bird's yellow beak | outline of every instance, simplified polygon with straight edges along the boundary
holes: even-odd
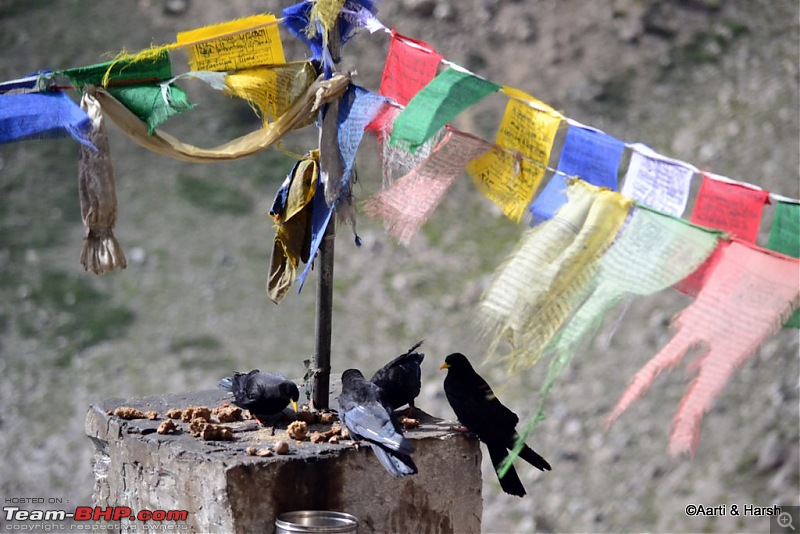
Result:
[[[450,365],[446,362],[442,364],[439,369],[442,370],[449,369],[450,367]]]
[[[293,400],[290,400],[291,404],[295,413],[298,411],[297,402]]]

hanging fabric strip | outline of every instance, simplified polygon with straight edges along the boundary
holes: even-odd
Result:
[[[794,258],[800,257],[800,203],[778,202],[776,208],[768,241],[767,248]],[[800,310],[796,310],[784,325],[785,328],[800,328]]]
[[[91,94],[85,93],[81,100],[81,107],[89,116],[92,127],[89,139],[93,146],[81,145],[78,163],[78,178],[80,205],[83,223],[86,229],[80,261],[85,270],[99,275],[117,269],[125,269],[127,265],[124,253],[113,233],[117,217],[117,202],[114,175],[108,140],[101,110],[99,104]]]
[[[461,112],[490,94],[500,90],[500,86],[477,77],[470,73],[450,67],[435,78],[418,93],[396,119],[391,136],[391,143],[396,146],[405,146],[412,152]]]
[[[173,78],[169,52],[165,49],[156,49],[155,51],[138,59],[128,58],[59,71],[55,71],[65,76],[75,85],[79,86],[88,85],[107,85],[111,86],[129,84],[138,84],[159,82]]]
[[[106,89],[109,93],[135,115],[147,124],[148,134],[152,135],[157,127],[171,117],[195,107],[188,100],[187,94],[179,87],[172,85],[162,85],[151,84],[147,85],[135,85],[119,87],[110,87]]]
[[[568,128],[557,169],[561,173],[553,176],[530,207],[533,218],[532,223],[537,224],[552,217],[559,207],[567,201],[565,176],[575,176],[589,183],[615,191],[618,190],[617,174],[621,157],[624,150],[624,143],[600,131],[570,124]]]
[[[516,364],[533,365],[540,357],[545,346],[563,325],[591,288],[592,281],[597,271],[599,260],[617,235],[632,205],[632,201],[615,192],[600,188],[579,180],[573,180],[568,191],[568,201],[550,221],[526,232],[514,251],[497,270],[485,292],[479,305],[484,328],[491,338],[490,354],[494,353],[500,341],[504,339],[510,343],[512,350],[508,357],[513,368]]]
[[[444,137],[427,159],[407,175],[393,182],[390,187],[379,192],[369,199],[365,206],[366,213],[373,217],[383,218],[388,233],[407,246],[416,232],[429,218],[453,183],[461,176],[468,162],[490,148],[489,144],[479,138],[452,130],[448,130]]]
[[[361,142],[365,128],[373,119],[386,101],[386,98],[355,85],[351,84],[339,103],[337,126],[338,152],[343,168],[340,184],[329,184],[330,187],[326,188],[326,200],[329,206],[344,199],[343,196],[350,196],[350,185],[357,149]]]
[[[696,374],[685,394],[673,419],[669,449],[672,455],[696,451],[700,436],[700,425],[703,415],[710,410],[714,401],[735,371],[747,361],[767,338],[777,332],[800,302],[800,289],[797,282],[800,275],[800,260],[772,253],[745,242],[735,240],[726,246],[721,247],[720,260],[695,300],[673,318],[675,334],[665,347],[636,374],[607,420],[609,425],[646,391],[661,372],[678,365],[691,347],[701,347],[701,352],[689,366]]]
[[[705,174],[696,198],[691,220],[693,223],[710,228],[722,230],[735,237],[751,243],[756,243],[764,206],[768,201],[769,195],[767,191],[745,187],[741,185],[718,181]],[[709,260],[676,286],[678,290],[690,295],[696,295],[707,279],[711,266],[711,260]]]
[[[86,138],[91,126],[90,118],[80,107],[63,92],[0,94],[0,144],[24,140],[63,137],[68,135],[79,142],[91,146],[91,142]]]
[[[177,46],[188,48],[190,69],[197,71],[228,71],[263,65],[286,63],[276,17],[271,14],[260,14],[178,33],[176,38]]]
[[[151,151],[183,161],[196,162],[209,162],[236,159],[250,155],[266,148],[277,141],[288,132],[305,124],[314,117],[320,106],[341,96],[349,84],[349,76],[340,74],[329,80],[316,80],[301,97],[295,101],[289,109],[274,122],[264,127],[219,146],[206,149],[183,143],[169,134],[156,130],[151,136],[146,125],[102,88],[96,88],[95,94],[104,112],[117,126],[137,143]]]
[[[664,157],[643,144],[634,144],[629,147],[632,149],[631,158],[622,189],[623,194],[643,204],[667,214],[679,217],[683,215],[689,197],[691,182],[696,169],[686,163]]]

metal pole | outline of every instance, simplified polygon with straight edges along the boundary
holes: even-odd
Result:
[[[326,229],[319,249],[318,264],[319,269],[317,287],[314,368],[311,382],[312,402],[315,409],[327,409],[329,402],[329,390],[330,384],[333,284],[335,227],[335,213],[331,218]]]

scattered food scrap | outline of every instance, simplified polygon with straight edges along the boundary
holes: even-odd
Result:
[[[177,429],[177,425],[175,423],[172,419],[165,419],[159,426],[157,430],[157,434],[166,434],[173,433]]]
[[[287,454],[289,450],[289,444],[285,441],[282,440],[275,443],[274,450],[276,454],[281,455]]]
[[[113,415],[121,419],[127,420],[138,419],[145,419],[145,414],[139,410],[135,408],[127,406],[121,406],[114,409]]]
[[[181,420],[184,422],[190,422],[195,419],[200,419],[210,423],[211,417],[211,411],[208,407],[202,406],[191,406],[182,411]]]
[[[303,421],[298,420],[293,422],[289,424],[287,428],[287,432],[290,437],[299,441],[301,441],[305,439],[308,433],[308,425]]]

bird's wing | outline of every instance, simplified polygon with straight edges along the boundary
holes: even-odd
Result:
[[[344,421],[349,430],[369,441],[380,444],[390,449],[406,454],[413,452],[413,446],[400,434],[396,430],[387,410],[379,402],[370,402],[366,404],[351,405],[345,408],[343,415]]]
[[[482,438],[491,435],[501,436],[506,435],[513,435],[519,420],[517,415],[500,402],[486,382],[478,377],[479,380],[464,381],[460,380],[445,380],[445,388],[448,399],[459,420],[468,428]]]
[[[411,457],[405,454],[395,452],[384,448],[376,444],[372,444],[372,448],[378,460],[389,473],[395,477],[400,477],[415,474],[418,472],[417,468]]]

